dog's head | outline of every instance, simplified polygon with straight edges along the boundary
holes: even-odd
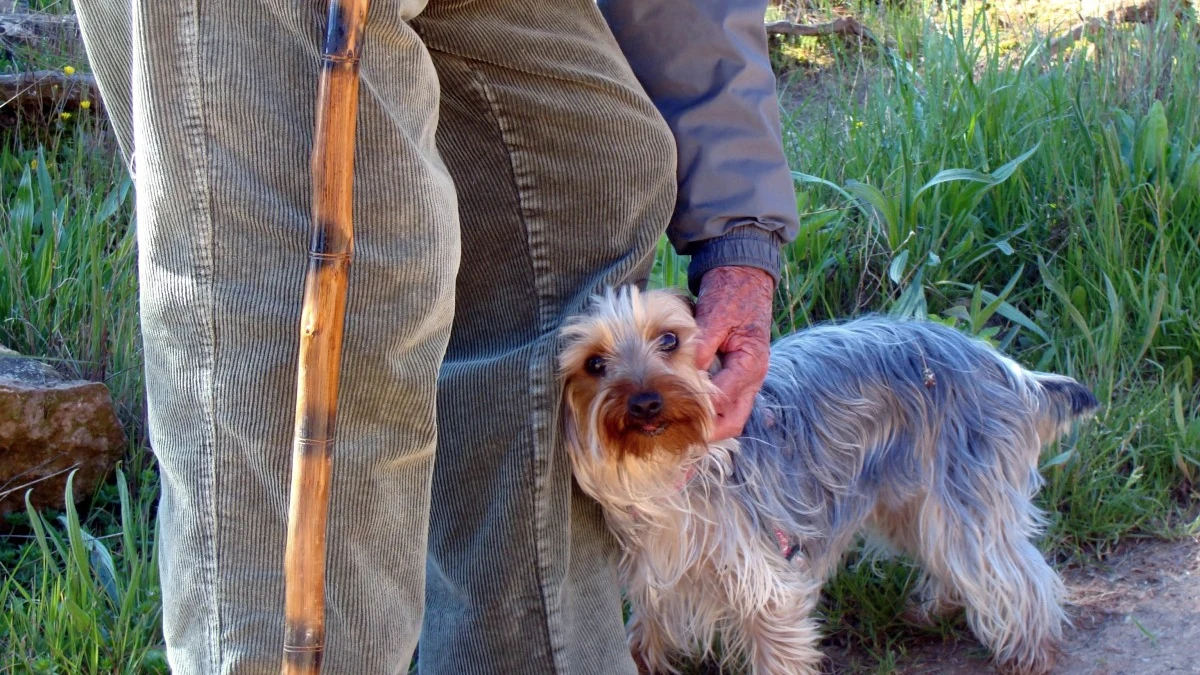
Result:
[[[567,433],[575,451],[588,450],[600,460],[620,463],[656,457],[661,462],[663,453],[683,457],[689,450],[705,444],[711,432],[713,417],[712,399],[714,390],[708,375],[695,367],[694,360],[698,331],[691,304],[684,296],[668,291],[642,292],[629,285],[595,298],[589,310],[562,329],[563,348],[558,365],[564,381]]]

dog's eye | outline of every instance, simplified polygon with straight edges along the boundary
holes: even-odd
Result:
[[[599,356],[593,356],[586,361],[584,365],[585,371],[592,375],[601,376],[605,374],[606,368],[606,364],[604,358]]]
[[[662,351],[669,352],[674,351],[678,346],[678,339],[675,333],[671,332],[666,332],[659,338],[659,346]]]

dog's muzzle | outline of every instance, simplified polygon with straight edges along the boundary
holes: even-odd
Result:
[[[627,413],[629,420],[629,425],[641,433],[650,436],[657,436],[667,429],[668,424],[659,420],[664,408],[662,396],[658,392],[651,390],[636,392],[627,399]]]

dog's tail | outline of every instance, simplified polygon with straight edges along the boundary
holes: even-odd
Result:
[[[1043,443],[1048,443],[1067,431],[1074,422],[1092,417],[1099,406],[1099,402],[1089,389],[1074,379],[1061,375],[1045,373],[1030,373],[1038,388],[1038,422],[1039,434]]]

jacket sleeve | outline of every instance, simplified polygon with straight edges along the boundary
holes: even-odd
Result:
[[[778,281],[782,259],[780,246],[796,237],[798,226],[795,187],[783,152],[775,77],[770,65],[764,20],[767,0],[598,0],[598,5],[635,74],[673,131],[678,149],[679,195],[668,236],[678,253],[690,256],[689,284],[696,293],[702,275],[717,266],[744,265],[766,270]]]

